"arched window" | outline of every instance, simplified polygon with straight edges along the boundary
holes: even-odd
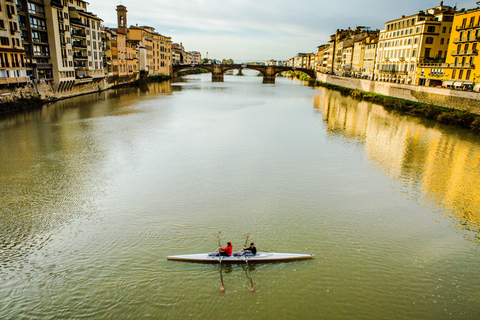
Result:
[[[426,40],[426,44],[433,44],[433,39],[434,41],[433,37],[427,37]]]

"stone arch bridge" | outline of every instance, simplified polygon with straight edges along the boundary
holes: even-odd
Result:
[[[290,67],[284,66],[267,66],[257,65],[235,64],[228,65],[218,64],[195,64],[187,65],[172,65],[172,74],[174,78],[178,76],[178,72],[184,70],[195,69],[199,68],[207,70],[212,73],[212,82],[224,82],[224,73],[229,70],[237,70],[241,73],[243,69],[250,69],[258,71],[263,75],[263,83],[275,83],[275,79],[276,75],[282,72],[287,71],[294,71],[303,73],[309,76],[314,79],[316,78],[316,71],[312,69]]]

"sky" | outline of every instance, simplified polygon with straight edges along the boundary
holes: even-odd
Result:
[[[237,62],[276,60],[288,60],[300,52],[316,52],[318,46],[327,43],[330,35],[338,29],[346,29],[350,27],[363,26],[383,30],[385,22],[399,18],[403,15],[407,16],[439,5],[441,1],[419,0],[346,0],[340,1],[312,0],[160,0],[89,0],[88,10],[103,19],[105,27],[117,28],[116,6],[121,4],[127,7],[127,25],[152,26],[158,33],[171,37],[174,43],[182,43],[187,51],[199,51],[203,58],[207,57],[211,59],[232,59]],[[459,9],[464,8],[469,9],[477,7],[476,1],[459,0],[455,2],[444,1],[444,5],[455,6]]]

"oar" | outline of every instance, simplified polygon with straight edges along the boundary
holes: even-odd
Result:
[[[244,248],[246,248],[248,241],[248,239],[250,234],[248,233],[247,232],[247,237],[245,243]]]
[[[244,257],[244,261],[246,262],[246,265],[248,273],[249,279],[251,283],[251,288],[253,293],[255,291],[253,282],[250,272],[248,262],[248,258]]]
[[[222,285],[221,291],[224,292],[225,292],[224,284],[223,280],[222,267],[222,257],[220,255],[220,249],[218,249],[219,253],[220,272],[221,285]],[[221,247],[220,238],[220,234],[219,232],[218,238],[219,248]]]

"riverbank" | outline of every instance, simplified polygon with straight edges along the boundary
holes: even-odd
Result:
[[[161,82],[171,80],[171,76],[161,75],[156,75],[135,80],[131,82],[127,82],[115,85],[108,84],[105,80],[104,83],[81,84],[68,91],[56,91],[49,83],[31,84],[22,88],[18,88],[9,93],[4,94],[3,101],[0,101],[0,117],[4,117],[10,115],[40,108],[43,104],[56,101],[107,90],[128,87],[137,87],[145,85],[149,83]]]
[[[446,124],[453,125],[468,129],[476,133],[480,133],[480,116],[475,114],[463,111],[425,103],[411,101],[373,93],[339,86],[315,80],[308,80],[309,85],[323,87],[332,90],[338,91],[343,95],[347,95],[357,100],[371,102],[382,105],[386,110],[393,110],[410,115],[428,118]]]
[[[451,108],[430,103],[409,100],[376,93],[330,83],[328,82],[311,79],[302,73],[294,72],[293,75],[297,78],[301,80],[307,81],[310,86],[323,87],[332,90],[339,91],[342,95],[349,96],[357,100],[371,102],[382,105],[385,109],[415,116],[434,120],[445,124],[452,125],[468,129],[476,133],[480,133],[480,115],[451,107]]]

